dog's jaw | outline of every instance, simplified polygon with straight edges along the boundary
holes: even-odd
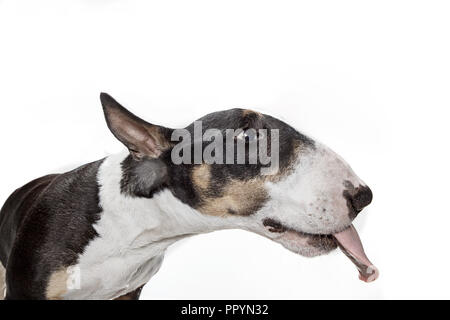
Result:
[[[133,196],[124,191],[123,184],[124,171],[123,164],[128,155],[124,153],[106,158],[100,168],[98,175],[100,205],[103,211],[95,228],[99,235],[87,246],[76,267],[80,269],[82,290],[69,290],[63,297],[68,298],[85,298],[110,299],[125,294],[142,286],[158,271],[167,247],[179,240],[194,235],[224,229],[238,228],[254,232],[277,242],[294,252],[306,256],[315,256],[324,254],[336,248],[336,242],[318,234],[327,235],[342,230],[351,223],[346,201],[342,194],[345,188],[344,181],[351,181],[355,184],[361,183],[348,166],[330,150],[320,145],[313,150],[298,155],[293,167],[286,176],[277,181],[267,181],[264,185],[270,198],[257,211],[250,215],[234,215],[226,212],[222,215],[210,215],[200,211],[178,198],[169,187],[160,188],[149,197]],[[266,219],[275,217],[286,229],[282,233],[274,233],[263,224]],[[317,201],[317,190],[321,195],[324,191],[337,198],[334,202],[326,204]],[[335,175],[335,182],[331,191],[324,183],[330,173]],[[324,208],[328,211],[325,215]]]

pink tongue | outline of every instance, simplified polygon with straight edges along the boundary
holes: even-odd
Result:
[[[352,224],[350,227],[341,232],[337,233],[333,235],[337,241],[341,249],[344,253],[355,265],[357,267],[360,274],[359,278],[363,281],[367,282],[371,282],[377,279],[379,274],[378,270],[369,260],[365,254],[361,241],[357,232]]]

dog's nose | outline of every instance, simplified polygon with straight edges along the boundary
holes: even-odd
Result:
[[[371,203],[373,196],[371,189],[367,186],[359,186],[359,187],[355,189],[353,194],[350,198],[351,203],[355,210],[359,212],[360,211],[365,207]]]

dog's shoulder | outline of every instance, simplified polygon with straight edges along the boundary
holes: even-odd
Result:
[[[0,259],[5,266],[6,266],[10,250],[19,228],[25,216],[36,201],[53,180],[57,178],[58,174],[51,174],[33,180],[13,192],[6,201],[0,212]]]
[[[99,160],[82,166],[70,172],[45,176],[32,181],[14,192],[9,198],[2,209],[0,219],[1,258],[8,270],[8,282],[13,283],[15,288],[27,288],[32,282],[36,289],[33,298],[44,298],[46,284],[51,273],[60,268],[74,264],[85,247],[97,234],[93,226],[99,218],[101,211],[99,203],[99,186],[97,180],[97,175],[103,160]],[[10,292],[12,288],[8,287],[8,295],[22,296],[20,292]],[[16,280],[14,274],[18,275]]]

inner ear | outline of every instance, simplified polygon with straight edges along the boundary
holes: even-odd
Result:
[[[104,112],[106,121],[109,128],[115,137],[125,145],[129,150],[134,159],[141,159],[146,156],[152,158],[156,158],[160,156],[162,152],[170,147],[170,129],[148,123],[135,115],[122,106],[108,94],[102,93],[100,97]]]

